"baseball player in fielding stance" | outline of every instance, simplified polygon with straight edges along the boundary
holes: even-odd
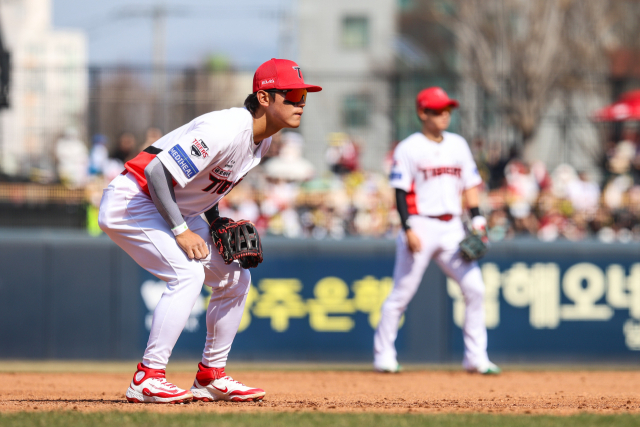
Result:
[[[282,59],[271,59],[260,66],[254,74],[253,91],[245,101],[245,108],[235,108],[207,113],[164,136],[125,165],[125,171],[111,182],[104,192],[100,207],[99,222],[101,229],[141,266],[168,284],[154,312],[149,338],[145,352],[126,394],[129,402],[148,403],[179,403],[193,400],[210,401],[220,400],[239,401],[259,400],[265,396],[265,390],[246,386],[226,375],[224,370],[229,352],[240,323],[250,282],[250,273],[236,260],[226,265],[214,245],[207,221],[212,224],[218,217],[217,203],[253,168],[258,165],[270,146],[271,136],[284,128],[298,128],[308,93],[320,91],[322,87],[305,84],[300,67],[294,62]],[[213,288],[206,314],[207,335],[201,362],[191,390],[182,390],[165,379],[165,369],[174,346],[204,285]]]
[[[461,196],[470,212],[472,228],[476,231],[484,232],[486,220],[479,212],[479,186],[482,182],[466,140],[460,136],[446,131],[450,123],[451,109],[458,106],[458,101],[449,98],[445,91],[438,87],[430,87],[417,94],[417,113],[422,123],[422,131],[410,135],[397,146],[394,153],[394,163],[390,177],[391,186],[396,189],[396,202],[404,232],[398,235],[394,272],[394,286],[382,307],[381,318],[374,337],[374,369],[383,372],[399,372],[395,345],[399,321],[417,290],[430,261],[434,258],[446,275],[459,283],[466,305],[463,331],[465,348],[463,367],[468,371],[495,375],[501,370],[489,360],[487,353],[487,335],[484,317],[484,283],[477,262],[467,262],[461,255],[459,245],[466,235],[461,217],[462,209]]]

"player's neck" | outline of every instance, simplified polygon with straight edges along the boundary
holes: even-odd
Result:
[[[257,145],[263,140],[273,135],[282,129],[269,124],[267,119],[267,115],[262,111],[257,113],[255,117],[253,117],[253,139],[255,144]]]
[[[443,132],[438,130],[430,129],[423,125],[422,132],[429,140],[439,143],[439,142],[442,142],[443,138]]]

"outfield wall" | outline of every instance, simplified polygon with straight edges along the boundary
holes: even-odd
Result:
[[[519,240],[495,244],[481,264],[486,284],[486,309],[490,353],[494,359],[513,362],[546,361],[636,361],[640,352],[640,245],[527,241]],[[0,236],[0,358],[115,359],[139,358],[144,348],[153,310],[164,289],[164,284],[139,267],[107,238],[57,232],[1,231]],[[384,240],[321,241],[264,239],[265,262],[252,271],[252,283],[243,318],[231,355],[234,360],[370,361],[374,328],[379,317],[379,308],[391,287],[395,242]],[[462,324],[465,306],[456,284],[447,280],[435,265],[431,265],[405,316],[397,341],[400,361],[459,362],[462,351]],[[205,287],[176,346],[173,356],[193,359],[200,356],[205,335],[204,315],[209,293]]]

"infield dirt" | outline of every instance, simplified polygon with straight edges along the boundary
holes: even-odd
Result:
[[[124,395],[132,374],[116,373],[50,373],[0,372],[0,412],[70,410],[87,412],[104,411],[147,411],[162,412],[203,411],[224,412],[247,411],[294,411],[414,413],[521,413],[567,415],[582,412],[610,414],[619,413],[640,413],[640,371],[550,371],[506,372],[499,376],[482,376],[456,371],[410,371],[399,374],[382,374],[358,371],[237,371],[228,371],[234,378],[251,386],[264,388],[267,393],[263,402],[241,403],[220,402],[179,405],[147,405],[126,403]],[[189,388],[194,378],[194,373],[169,372],[168,379],[183,388]]]

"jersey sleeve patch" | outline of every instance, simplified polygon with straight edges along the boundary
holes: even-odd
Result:
[[[177,164],[187,178],[190,179],[196,175],[199,171],[195,164],[190,160],[188,156],[180,145],[176,145],[169,150],[169,154]]]
[[[398,171],[392,171],[390,174],[389,178],[391,181],[396,180],[401,180],[402,178],[402,173]]]

